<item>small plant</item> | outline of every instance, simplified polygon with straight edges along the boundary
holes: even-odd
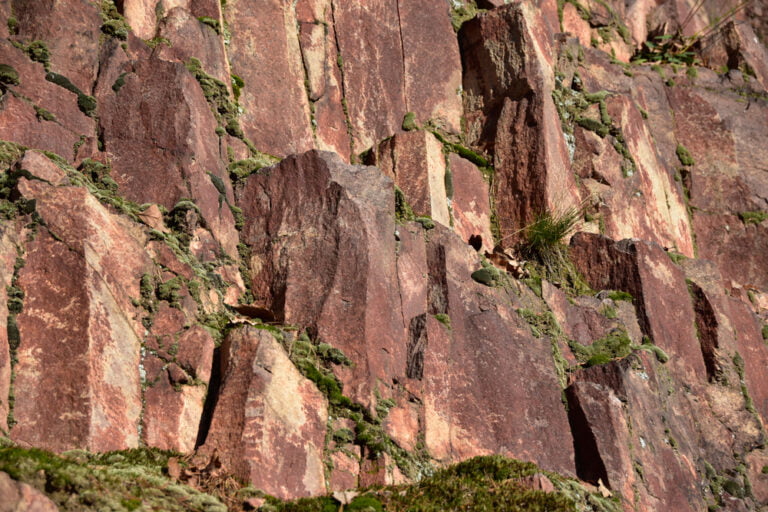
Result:
[[[690,153],[682,144],[678,144],[676,149],[676,153],[678,158],[682,165],[687,166],[692,166],[696,164],[692,157]]]
[[[745,225],[753,224],[758,225],[768,218],[768,213],[760,211],[748,211],[744,212],[740,212],[738,215],[739,217]]]
[[[413,131],[418,129],[418,125],[416,123],[415,112],[407,112],[403,119],[402,126],[401,126],[404,131]]]
[[[545,212],[538,214],[534,222],[522,229],[523,240],[520,250],[523,257],[538,262],[551,272],[562,266],[567,261],[567,249],[563,241],[572,232],[580,218],[583,216],[581,207],[572,207],[558,213]]]

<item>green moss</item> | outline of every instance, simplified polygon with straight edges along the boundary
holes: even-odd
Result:
[[[748,211],[744,212],[740,212],[738,215],[739,217],[745,225],[753,224],[757,225],[761,224],[764,220],[768,219],[768,212],[758,211]]]
[[[0,448],[0,471],[5,471],[14,479],[31,485],[44,493],[63,511],[104,510],[124,510],[133,507],[149,510],[162,510],[170,512],[192,511],[223,512],[227,509],[218,499],[171,480],[164,473],[169,458],[178,454],[152,449],[138,449],[94,455],[83,451],[74,451],[59,455],[37,449],[27,449],[14,446]]]
[[[636,348],[639,350],[643,350],[651,352],[655,355],[657,361],[663,364],[667,363],[670,359],[668,354],[662,349],[656,345],[649,343],[645,343]]]
[[[761,330],[762,339],[765,341],[768,341],[768,324],[764,324]]]
[[[678,158],[682,165],[687,166],[692,166],[696,164],[692,157],[690,153],[682,144],[678,144],[676,149],[676,153]]]
[[[19,24],[17,19],[15,16],[11,15],[12,16],[9,16],[7,21],[7,25],[10,35],[17,35],[19,30]]]
[[[406,198],[404,193],[399,187],[395,186],[395,210],[396,222],[401,223],[411,221],[415,219],[415,215]]]
[[[402,126],[401,126],[404,131],[411,131],[418,130],[418,127],[416,123],[415,112],[407,112],[403,119]]]
[[[667,254],[672,261],[677,265],[679,265],[688,258],[684,255],[676,251],[670,250],[666,252],[668,253]]]
[[[239,76],[235,74],[231,74],[231,85],[233,90],[233,94],[236,101],[239,100],[240,95],[242,90],[245,86],[244,80]]]
[[[183,282],[182,278],[179,275],[157,286],[156,294],[158,299],[166,301],[173,307],[180,308],[180,297],[179,292],[181,289]]]
[[[606,318],[611,319],[616,319],[618,316],[618,312],[616,308],[612,306],[608,305],[603,305],[600,310],[600,313],[604,315]]]
[[[598,365],[605,364],[615,359],[620,359],[628,356],[632,351],[631,341],[626,330],[615,328],[604,337],[594,341],[591,345],[583,345],[573,340],[569,341],[569,346],[578,360],[587,367]]]
[[[113,0],[102,0],[101,5],[101,13],[102,21],[101,32],[107,36],[116,38],[125,41],[127,38],[130,28],[125,19],[118,11]]]
[[[608,296],[611,300],[615,301],[624,301],[633,302],[633,296],[629,293],[622,291],[614,291],[609,292]]]
[[[221,35],[221,25],[219,21],[213,18],[206,16],[201,16],[196,19],[200,22],[212,28],[217,34]]]
[[[455,32],[458,32],[463,24],[467,21],[475,17],[479,13],[484,12],[484,9],[479,9],[474,0],[464,0],[460,1],[451,2],[451,22]]]
[[[419,216],[414,219],[414,221],[418,223],[426,230],[430,230],[435,228],[435,224],[433,220],[431,218],[424,216]]]
[[[18,72],[11,66],[7,64],[0,64],[0,84],[7,86],[10,85],[18,85],[20,84]]]
[[[36,113],[36,116],[39,121],[48,121],[52,122],[56,121],[56,116],[44,108],[34,105],[34,109]]]
[[[437,320],[450,330],[451,328],[451,320],[449,315],[444,313],[439,313],[434,315],[435,319]]]

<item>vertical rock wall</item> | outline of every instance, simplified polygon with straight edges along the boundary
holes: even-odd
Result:
[[[0,427],[13,442],[59,451],[77,448],[104,451],[146,446],[192,453],[203,468],[218,467],[276,496],[288,498],[421,478],[435,466],[493,452],[530,461],[611,492],[626,510],[758,509],[768,501],[764,422],[768,420],[766,259],[768,99],[765,48],[753,35],[765,27],[741,12],[717,26],[718,8],[687,3],[503,2],[164,0],[24,2],[5,0],[0,5]],[[541,272],[524,246],[531,222],[576,211],[570,248],[562,250],[565,273]],[[655,35],[695,37],[709,26],[721,39],[688,39],[697,59],[688,69],[652,49]],[[657,54],[654,66],[636,60]]]

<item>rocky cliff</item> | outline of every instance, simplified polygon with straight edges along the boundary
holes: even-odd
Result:
[[[768,27],[765,2],[546,0],[531,2],[435,0],[1,0],[0,19],[0,427],[8,447],[0,453],[0,495],[33,507],[56,507],[33,489],[46,491],[60,507],[87,507],[83,486],[55,495],[57,466],[21,465],[19,451],[37,447],[93,468],[110,458],[102,453],[141,448],[166,449],[164,489],[175,479],[209,491],[212,471],[281,499],[317,496],[367,486],[428,482],[437,469],[481,455],[497,454],[534,463],[543,470],[522,471],[518,486],[541,493],[580,485],[598,494],[578,494],[574,507],[634,510],[753,510],[768,506],[768,386]],[[185,508],[215,511],[218,501],[193,495]],[[407,509],[402,492],[383,499],[389,510]],[[138,509],[143,501],[132,495],[114,509]]]

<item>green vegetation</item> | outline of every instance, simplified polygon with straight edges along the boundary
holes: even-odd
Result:
[[[761,224],[764,220],[768,219],[768,212],[758,211],[748,211],[744,212],[740,212],[738,215],[742,222],[746,225],[752,224],[757,225]]]
[[[449,315],[444,313],[439,313],[434,315],[435,319],[442,323],[446,328],[451,329],[451,320]]]
[[[605,364],[615,359],[620,359],[628,356],[632,351],[631,341],[625,330],[617,328],[613,330],[604,337],[594,341],[591,345],[585,346],[573,340],[569,341],[569,346],[580,362],[586,367]]]
[[[45,76],[46,80],[66,89],[77,95],[77,103],[80,110],[86,115],[90,117],[94,116],[97,105],[96,100],[94,97],[85,94],[66,77],[54,72],[49,72]]]
[[[678,158],[682,165],[687,166],[692,166],[696,164],[692,157],[690,153],[682,144],[678,144],[676,148],[676,153]]]
[[[620,301],[624,301],[633,302],[633,296],[629,293],[622,291],[614,291],[609,291],[608,297],[615,302]]]
[[[0,64],[0,89],[4,90],[6,86],[13,85],[18,85],[20,84],[18,72],[12,66],[5,64]]]
[[[572,231],[582,215],[582,207],[571,207],[559,213],[544,212],[538,215],[532,223],[522,229],[522,239],[518,249],[523,258],[529,260],[526,266],[532,278],[544,278],[573,295],[589,293],[591,289],[570,260],[564,240]]]
[[[102,33],[109,37],[113,37],[125,41],[127,38],[130,28],[125,19],[119,12],[113,0],[102,0],[101,5],[101,10],[102,24],[101,29]]]
[[[451,2],[452,6],[451,11],[451,21],[454,31],[458,32],[462,25],[467,21],[473,18],[478,14],[485,11],[485,9],[479,9],[476,4],[475,0],[455,0]]]
[[[228,169],[230,178],[235,186],[244,182],[248,176],[255,173],[261,169],[272,165],[276,163],[277,159],[268,155],[259,152],[256,156],[253,156],[246,159],[233,162],[229,164]]]
[[[404,193],[399,187],[395,186],[395,211],[396,221],[401,224],[410,221],[415,220],[415,215],[406,198]]]
[[[563,241],[573,230],[582,215],[581,208],[572,207],[559,213],[543,212],[537,215],[534,221],[522,230],[523,241],[521,245],[521,253],[524,258],[533,260],[541,264],[550,271],[562,265],[567,258],[567,248]]]
[[[164,475],[163,469],[167,467],[168,459],[175,454],[154,449],[138,449],[100,454],[91,454],[81,451],[73,451],[58,455],[38,449],[28,449],[15,446],[0,447],[0,470],[7,473],[14,479],[31,485],[44,493],[63,511],[104,510],[124,511],[143,510],[225,512],[226,508],[217,498],[176,482]]]
[[[221,23],[217,20],[213,18],[206,16],[197,17],[198,21],[212,28],[217,34],[221,35]]]
[[[767,342],[768,342],[768,324],[764,324],[761,330],[761,335],[763,340]]]
[[[534,464],[494,455],[474,458],[440,470],[414,484],[369,489],[343,508],[344,511],[372,511],[447,512],[471,510],[482,511],[532,512],[539,511],[600,511],[607,512],[621,510],[617,499],[605,498],[588,492],[579,482],[540,469]],[[337,512],[341,510],[341,504],[329,496],[286,503],[269,497],[267,506],[261,509],[266,512]],[[523,479],[542,473],[554,484],[555,491],[550,493],[529,489]]]
[[[417,126],[414,112],[407,112],[404,117],[402,124],[402,129],[406,131],[411,131],[418,130],[418,126]]]
[[[36,40],[26,44],[24,44],[17,41],[12,41],[13,45],[23,51],[33,61],[43,64],[45,70],[48,71],[50,66],[50,52],[45,42],[40,40]]]
[[[574,131],[576,125],[584,129],[595,133],[602,138],[609,137],[615,151],[622,157],[621,169],[623,177],[632,177],[637,170],[636,163],[628,148],[625,138],[620,126],[614,125],[613,121],[608,113],[606,99],[611,93],[607,91],[600,91],[589,93],[582,91],[582,86],[578,73],[574,73],[571,87],[565,87],[563,75],[556,76],[556,86],[553,91],[552,96],[560,117],[563,131],[569,144],[575,144]],[[589,117],[585,115],[591,106],[596,104],[598,108],[599,118]]]

